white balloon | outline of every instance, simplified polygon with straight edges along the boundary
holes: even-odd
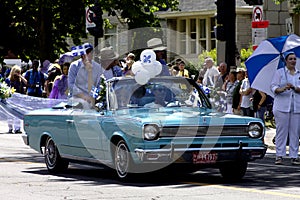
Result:
[[[156,62],[156,55],[154,51],[152,50],[147,49],[147,50],[142,51],[142,52],[140,56],[140,60],[142,64],[142,65],[146,66],[148,65],[152,65],[155,60]]]
[[[162,69],[162,64],[158,61],[154,61],[153,66],[153,67],[155,70],[155,76],[159,75],[161,73]]]
[[[135,61],[137,62],[134,62],[131,69],[134,74],[136,74],[136,72],[142,69],[143,69],[142,63],[139,61]]]
[[[149,73],[146,71],[148,70],[142,69],[138,71],[137,71],[135,75],[135,79],[137,83],[141,85],[145,85],[150,79]]]
[[[147,70],[148,75],[149,73],[150,78],[154,78],[157,74],[156,73],[156,69],[153,63],[152,65],[148,65],[144,66],[144,69]]]

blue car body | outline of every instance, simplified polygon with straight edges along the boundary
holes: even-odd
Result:
[[[147,84],[142,86],[136,83],[134,78],[115,78],[107,81],[105,100],[98,105],[97,109],[83,109],[77,104],[63,103],[51,108],[32,111],[24,117],[24,129],[26,133],[23,137],[26,144],[45,155],[46,163],[49,171],[56,171],[70,161],[104,164],[116,169],[118,177],[123,178],[134,172],[149,172],[147,166],[156,166],[155,170],[166,167],[171,164],[191,165],[196,168],[207,167],[219,167],[222,175],[226,178],[242,178],[245,174],[248,162],[263,158],[267,148],[263,140],[265,132],[264,124],[260,119],[221,113],[215,111],[204,93],[193,80],[179,77],[161,77],[151,79]],[[164,106],[149,107],[145,106],[156,99],[154,88],[161,87],[166,90],[164,94],[165,102]],[[54,146],[47,145],[50,137]],[[54,147],[57,151],[51,152]],[[48,163],[49,158],[52,163]]]

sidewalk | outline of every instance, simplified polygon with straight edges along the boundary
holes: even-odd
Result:
[[[2,119],[0,119],[0,134],[4,134],[8,133],[9,128],[8,127],[7,121]],[[23,120],[21,123],[21,130],[24,134],[23,124]]]
[[[265,144],[269,145],[268,146],[268,149],[273,150],[275,150],[275,143],[274,145],[272,141],[276,133],[276,129],[274,128],[266,128],[265,139]]]

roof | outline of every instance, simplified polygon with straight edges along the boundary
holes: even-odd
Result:
[[[205,15],[208,14],[214,14],[216,11],[216,7],[215,0],[179,0],[179,2],[178,11],[162,11],[157,13],[161,16],[172,16],[189,15],[193,15],[197,13],[200,13]],[[236,0],[236,7],[237,9],[242,8],[249,8],[249,5],[244,2],[246,1],[242,0]]]
[[[199,11],[204,10],[202,11],[209,10],[215,10],[216,8],[215,0],[180,0],[179,6],[179,10],[186,12],[187,11]],[[245,2],[244,0],[236,0],[236,7],[239,7],[248,6]]]

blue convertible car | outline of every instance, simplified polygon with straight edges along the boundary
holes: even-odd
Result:
[[[162,169],[171,165],[181,167],[181,171],[190,167],[195,170],[205,167],[218,167],[223,178],[230,179],[240,179],[245,175],[249,161],[263,158],[267,149],[264,141],[265,127],[260,119],[215,112],[203,91],[193,80],[180,77],[159,77],[150,79],[147,84],[143,85],[138,84],[133,77],[113,78],[106,82],[106,95],[101,102],[97,103],[94,109],[83,109],[80,103],[75,101],[59,104],[51,108],[35,110],[28,113],[24,119],[24,129],[26,133],[23,136],[24,142],[32,148],[40,152],[44,155],[47,168],[52,173],[67,169],[68,165],[71,161],[105,165],[114,169],[119,178],[125,178],[134,173],[145,173]]]

